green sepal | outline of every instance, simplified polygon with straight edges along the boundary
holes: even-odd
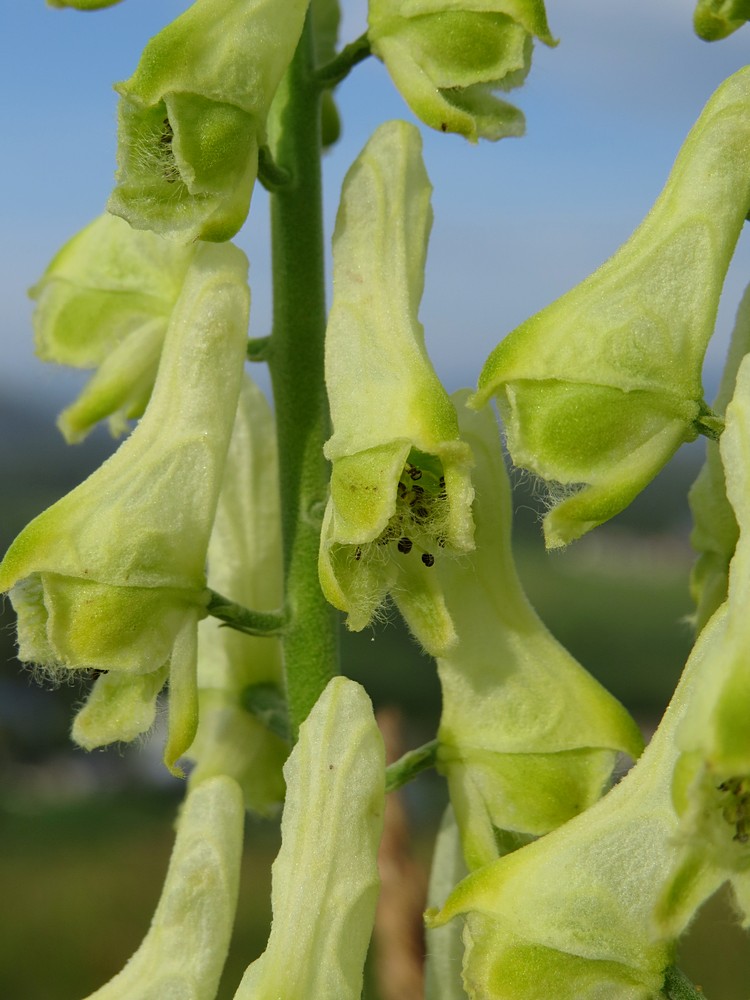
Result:
[[[715,92],[681,149],[664,190],[644,222],[612,258],[585,281],[510,333],[491,354],[481,373],[474,406],[496,396],[506,426],[509,450],[515,463],[529,469],[550,483],[553,508],[545,520],[545,536],[549,548],[568,543],[622,510],[669,459],[682,442],[693,440],[710,414],[702,400],[701,371],[707,343],[712,332],[724,277],[750,204],[750,70],[740,70]]]
[[[103,674],[97,678],[85,703],[77,712],[71,734],[75,743],[88,750],[116,742],[130,742],[150,730],[155,720],[157,698],[168,677],[169,669],[167,664],[154,671],[133,676],[116,673]]]
[[[120,100],[117,185],[107,205],[110,211],[127,219],[134,227],[151,229],[186,243],[196,239],[222,242],[232,237],[246,220],[257,170],[259,147],[265,143],[267,114],[276,89],[294,53],[303,25],[308,0],[289,0],[281,8],[270,0],[196,0],[189,9],[148,42],[134,76],[116,87]]]
[[[395,84],[415,114],[430,127],[443,132],[455,132],[474,142],[479,138],[494,140],[507,136],[523,134],[525,125],[522,112],[495,96],[497,89],[508,90],[522,85],[530,68],[533,36],[538,37],[547,44],[554,45],[542,0],[472,0],[468,3],[455,0],[370,0],[368,30],[372,50],[385,64]]]

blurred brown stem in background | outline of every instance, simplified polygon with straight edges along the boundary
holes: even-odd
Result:
[[[422,915],[426,904],[427,877],[424,869],[410,854],[409,824],[402,791],[389,793],[386,799],[384,826],[378,860],[381,879],[381,888],[374,928],[376,974],[381,1000],[418,1000],[424,996],[424,965],[425,947]],[[387,708],[379,711],[376,718],[384,739],[387,764],[391,763],[404,753],[402,733],[403,718],[399,708]]]

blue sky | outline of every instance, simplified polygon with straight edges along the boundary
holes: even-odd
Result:
[[[561,0],[547,4],[550,23],[561,44],[553,50],[538,46],[528,84],[510,96],[527,114],[527,137],[476,146],[425,130],[425,159],[434,187],[435,218],[422,314],[428,345],[439,374],[450,388],[474,383],[486,355],[506,332],[595,269],[630,234],[658,195],[680,144],[716,85],[744,63],[750,27],[713,46],[699,41],[692,33],[692,2],[682,0]],[[115,82],[131,75],[146,39],[188,6],[187,0],[126,0],[110,10],[87,14],[49,9],[41,0],[0,0],[0,64],[2,143],[0,158],[0,293],[4,366],[0,374],[0,393],[66,399],[79,381],[34,360],[25,289],[37,279],[56,248],[102,210],[111,187],[115,161]],[[325,160],[325,200],[330,232],[342,176],[375,126],[389,117],[412,118],[381,64],[372,58],[357,68],[337,93],[344,123],[343,140]],[[257,190],[249,221],[237,240],[250,255],[253,292],[252,335],[266,334],[270,317],[266,197]],[[744,236],[730,272],[705,379],[709,397],[736,304],[750,272],[750,240]],[[351,40],[365,27],[366,0],[344,0],[343,41]]]

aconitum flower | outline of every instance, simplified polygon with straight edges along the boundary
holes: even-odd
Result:
[[[523,591],[514,565],[511,543],[511,496],[494,415],[488,407],[479,413],[466,409],[467,391],[455,395],[461,434],[474,453],[476,549],[459,560],[443,560],[435,570],[458,636],[456,644],[437,659],[443,705],[438,737],[438,768],[447,776],[451,801],[456,814],[466,861],[471,870],[491,862],[500,854],[549,831],[591,806],[601,795],[611,775],[619,751],[637,758],[643,746],[639,730],[624,708],[552,637],[535,613]]]
[[[137,728],[148,726],[158,685],[145,676],[168,669],[170,694],[169,731],[165,760],[171,768],[193,739],[197,719],[196,668],[197,622],[206,614],[206,553],[236,409],[246,345],[249,302],[246,257],[236,246],[199,246],[172,313],[153,394],[143,419],[114,455],[78,487],[32,521],[12,544],[0,567],[0,591],[8,591],[18,617],[19,657],[60,677],[70,671],[103,671],[75,726],[75,738],[86,748],[133,736],[131,677],[147,689]]]
[[[702,430],[716,434],[721,424],[704,404],[700,373],[707,344],[713,329],[723,280],[750,203],[750,69],[742,69],[723,84],[711,98],[680,151],[665,188],[646,219],[621,249],[592,276],[509,334],[490,355],[480,376],[476,406],[496,395],[506,428],[509,451],[515,464],[527,468],[551,484],[551,496],[563,497],[544,519],[547,546],[562,546],[623,510],[664,465],[683,442],[691,440]]]
[[[700,634],[677,691],[655,735],[636,765],[604,798],[547,835],[475,871],[458,884],[441,909],[428,912],[428,924],[436,927],[461,914],[465,917],[464,989],[473,1000],[596,1000],[648,1000],[660,996],[667,969],[673,959],[675,938],[685,927],[695,908],[683,909],[668,932],[658,926],[655,915],[670,874],[680,854],[676,841],[680,821],[672,800],[672,781],[679,754],[674,737],[689,707],[692,687],[703,672],[710,672],[724,641],[725,617],[720,611]]]
[[[280,640],[272,636],[254,637],[223,626],[213,617],[201,621],[198,634],[198,669],[199,723],[196,737],[186,756],[195,762],[189,781],[194,785],[221,773],[234,777],[243,789],[246,806],[261,815],[273,815],[284,800],[282,768],[290,747],[248,711],[243,698],[258,684],[282,693],[283,683]],[[283,603],[282,562],[277,450],[274,419],[266,399],[246,374],[240,397],[208,551],[208,580],[213,589],[234,602],[257,611],[277,611]]]
[[[86,999],[93,1000],[160,1000],[178,997],[194,1000],[215,1000],[231,937],[238,894],[244,830],[244,812],[240,789],[230,777],[215,777],[189,791],[178,816],[176,837],[163,889],[149,929],[139,948],[115,977]]]
[[[459,437],[456,413],[427,356],[417,312],[422,292],[426,245],[431,223],[430,186],[421,157],[421,140],[416,128],[403,122],[387,122],[375,132],[345,178],[334,238],[334,292],[326,339],[326,381],[334,430],[324,452],[332,462],[331,495],[323,521],[319,564],[321,584],[328,601],[347,613],[349,627],[358,631],[368,624],[389,592],[421,643],[433,654],[455,642],[455,632],[441,596],[433,566],[438,560],[472,549],[470,449]]]
[[[135,228],[147,228],[187,243],[195,239],[223,241],[232,237],[245,221],[257,172],[258,150],[265,141],[266,119],[275,91],[293,55],[302,30],[308,0],[242,0],[195,0],[188,10],[148,42],[134,76],[116,87],[120,95],[117,185],[107,205],[110,211],[127,219]]]
[[[99,420],[107,419],[110,431],[116,436],[128,430],[128,420],[141,417],[151,394],[169,318],[197,249],[196,244],[183,247],[149,232],[134,231],[123,219],[104,213],[63,246],[29,294],[36,302],[33,318],[36,353],[42,360],[79,368],[98,369],[76,401],[61,414],[58,424],[68,443],[84,438]]]
[[[474,142],[481,138],[492,140],[523,134],[525,125],[523,113],[495,95],[498,90],[506,91],[522,85],[530,68],[533,38],[537,37],[548,45],[554,45],[542,0],[369,0],[368,37],[373,53],[384,62],[396,86],[414,113],[429,126],[440,131],[459,133]]]
[[[282,846],[272,868],[272,928],[264,953],[247,968],[234,1000],[309,1000],[314,999],[361,1000],[363,981],[363,968],[372,930],[379,883],[376,857],[383,824],[385,783],[384,748],[368,696],[358,684],[341,676],[331,680],[299,731],[299,739],[283,770],[288,790],[281,823]]]

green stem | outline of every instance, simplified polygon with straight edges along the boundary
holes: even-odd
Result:
[[[437,757],[438,741],[434,740],[414,750],[408,752],[386,768],[386,792],[394,791],[401,787],[422,771],[435,766]]]
[[[286,618],[284,614],[277,612],[260,612],[252,610],[233,602],[214,591],[210,591],[210,597],[207,607],[208,613],[222,621],[225,625],[249,635],[260,636],[270,636],[279,635],[283,630],[286,623]]]
[[[367,32],[346,46],[334,59],[315,73],[315,78],[318,84],[325,89],[332,89],[346,77],[352,68],[371,54],[371,50]]]
[[[317,564],[320,530],[328,492],[329,471],[322,450],[331,428],[324,379],[324,340],[326,321],[321,175],[320,92],[314,80],[313,41],[309,14],[297,52],[277,95],[269,131],[275,164],[289,175],[291,181],[271,194],[271,219],[273,283],[273,331],[269,363],[275,403],[280,463],[280,490],[288,623],[282,637],[288,712],[293,737],[333,675],[338,672],[338,618],[324,598],[318,582]]]
[[[706,1000],[705,995],[701,989],[690,982],[684,974],[676,967],[672,966],[667,969],[665,976],[665,980],[663,990],[663,996],[669,1000]]]
[[[272,339],[269,335],[264,337],[249,338],[247,346],[247,357],[250,362],[267,362],[270,358],[272,343]]]

